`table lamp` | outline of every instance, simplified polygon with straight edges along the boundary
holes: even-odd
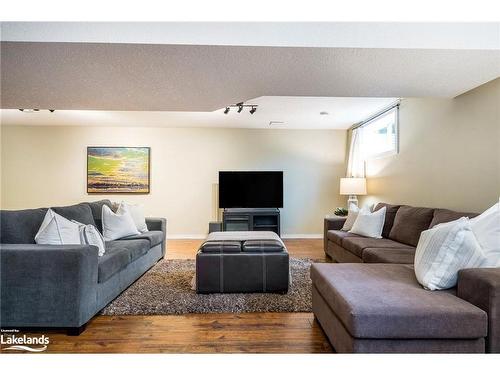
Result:
[[[358,202],[357,195],[367,195],[366,182],[366,178],[340,178],[340,194],[349,196],[347,203],[347,207],[349,210],[350,205],[353,204],[358,207]]]

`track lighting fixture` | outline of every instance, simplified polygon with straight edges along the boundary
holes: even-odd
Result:
[[[241,113],[245,107],[250,108],[249,112],[250,114],[254,114],[257,111],[258,105],[249,104],[245,104],[242,102],[238,103],[235,103],[237,104],[227,106],[223,112],[224,114],[228,114],[230,112],[231,108],[237,108],[237,113]]]
[[[39,112],[43,110],[36,108],[30,109],[26,109],[22,108],[24,109],[19,109],[19,111],[26,113],[28,113]],[[49,109],[47,110],[52,113],[56,110],[52,109]]]

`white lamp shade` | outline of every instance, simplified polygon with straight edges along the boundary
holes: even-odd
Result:
[[[367,195],[366,182],[366,178],[341,178],[340,183],[340,195]]]

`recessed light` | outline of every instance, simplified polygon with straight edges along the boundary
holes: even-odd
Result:
[[[323,115],[328,115],[330,114],[326,111],[322,111],[318,114]]]
[[[269,124],[269,126],[278,125],[284,124],[284,122],[282,121],[270,121]]]

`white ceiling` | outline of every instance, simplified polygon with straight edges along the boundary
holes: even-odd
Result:
[[[33,126],[130,126],[153,127],[207,127],[305,129],[346,129],[395,102],[397,98],[344,98],[322,97],[260,97],[246,102],[250,104],[255,104],[259,106],[257,112],[250,114],[246,108],[239,114],[234,108],[226,115],[223,108],[213,112],[135,111],[105,111],[57,110],[53,113],[46,111],[31,113],[25,113],[18,110],[8,109],[1,110],[1,120],[3,125]],[[281,124],[268,125],[272,121],[284,122]],[[320,115],[324,110],[329,115]]]
[[[148,22],[3,22],[1,40],[20,42],[65,42],[110,43],[167,44],[198,45],[300,47],[365,48],[446,49],[500,49],[500,23],[400,23],[348,22],[243,22],[239,23],[219,22]]]

